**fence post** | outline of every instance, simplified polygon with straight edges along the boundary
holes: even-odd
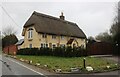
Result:
[[[83,58],[83,67],[86,68],[86,61],[85,63],[86,59],[87,58]]]

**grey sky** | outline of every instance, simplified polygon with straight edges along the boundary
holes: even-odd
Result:
[[[34,11],[35,11],[49,15],[53,16],[58,17],[60,16],[61,10],[63,12],[66,20],[76,23],[85,33],[88,36],[95,36],[99,34],[101,32],[105,32],[103,31],[109,30],[110,27],[112,23],[114,16],[115,18],[116,11],[115,13],[116,9],[117,3],[113,2],[30,2],[32,3],[26,2],[4,2],[2,5],[8,13],[14,20],[18,25],[18,26],[8,17],[4,11],[3,12],[3,16],[2,14],[3,20],[3,26],[1,27],[5,28],[7,26],[12,26],[16,28],[18,33],[17,35],[19,39],[22,38],[21,35],[22,30],[23,26],[27,20],[33,12]]]

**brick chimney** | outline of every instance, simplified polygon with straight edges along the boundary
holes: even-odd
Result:
[[[65,17],[63,16],[63,12],[61,12],[60,19],[65,20]]]

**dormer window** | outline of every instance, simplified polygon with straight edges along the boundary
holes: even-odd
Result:
[[[33,30],[34,29],[30,28],[28,30],[28,39],[31,39],[33,36]]]

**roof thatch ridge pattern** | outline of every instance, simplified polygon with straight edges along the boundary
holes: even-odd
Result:
[[[56,20],[60,21],[64,23],[71,24],[75,24],[73,26],[77,24],[69,21],[63,20],[59,18],[48,15],[36,12],[35,10],[33,14],[34,15],[40,16],[44,17]]]

